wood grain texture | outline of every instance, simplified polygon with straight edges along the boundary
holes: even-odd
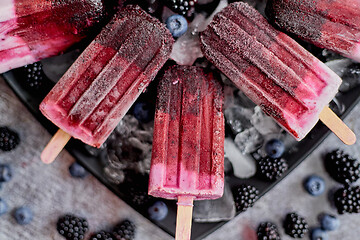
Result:
[[[43,162],[47,164],[49,164],[53,162],[63,149],[72,136],[69,134],[60,129],[59,129],[51,139],[42,152],[40,157]]]
[[[175,239],[178,240],[190,240],[191,234],[192,217],[193,207],[193,197],[183,196],[179,196],[177,205],[178,205],[177,211],[176,230],[176,234]]]
[[[356,141],[356,136],[352,130],[328,107],[325,107],[321,112],[319,116],[320,120],[337,136],[338,136],[341,141],[348,145],[353,145]]]

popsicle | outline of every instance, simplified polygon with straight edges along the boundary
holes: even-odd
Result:
[[[338,118],[335,119],[333,114],[327,106],[337,92],[342,80],[325,65],[285,34],[273,28],[261,14],[244,2],[236,2],[228,6],[216,15],[205,31],[201,33],[200,39],[204,55],[220,70],[241,90],[268,115],[298,140],[302,140],[318,121],[319,115],[324,123],[347,144],[353,144],[356,138],[352,131]]]
[[[137,6],[130,5],[118,12],[110,22],[95,39],[84,51],[44,99],[40,105],[41,112],[56,125],[61,129],[54,137],[55,140],[50,142],[43,152],[41,157],[44,162],[51,162],[66,142],[64,132],[73,137],[81,140],[85,143],[95,147],[100,147],[110,134],[137,98],[154,78],[159,70],[167,60],[170,54],[173,41],[171,34],[164,25]]]
[[[44,58],[60,54],[74,44],[86,37],[94,26],[98,25],[105,13],[105,7],[102,0],[69,0],[65,1],[53,0],[0,0],[0,73],[28,64],[38,61]]]
[[[193,200],[213,199],[221,197],[223,193],[224,177],[224,119],[222,111],[223,99],[223,87],[211,74],[205,74],[201,67],[189,66],[175,66],[168,69],[159,83],[155,116],[152,155],[148,193],[156,197],[171,199],[178,199],[178,211],[176,235],[176,239],[190,239],[192,207]]]
[[[360,0],[315,0],[271,0],[267,2],[266,13],[272,23],[281,29],[294,34],[306,41],[310,42],[319,47],[329,49],[360,62]]]

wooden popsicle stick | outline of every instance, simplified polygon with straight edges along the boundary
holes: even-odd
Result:
[[[41,159],[44,163],[48,164],[52,163],[62,150],[70,139],[72,137],[69,134],[60,129],[59,129],[44,149],[41,154]]]
[[[178,205],[177,211],[176,230],[176,234],[175,239],[178,240],[190,240],[191,232],[192,217],[193,207],[193,197],[191,196],[179,196],[177,205]]]
[[[352,130],[331,110],[327,105],[321,112],[319,116],[320,120],[342,141],[347,145],[351,145],[355,143],[356,141],[356,136]]]

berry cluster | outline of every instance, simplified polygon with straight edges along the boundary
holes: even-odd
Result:
[[[24,66],[25,76],[26,74],[25,82],[26,86],[30,89],[35,90],[40,90],[44,83],[45,76],[42,69],[42,66],[41,62],[37,62],[32,64],[26,65]]]
[[[294,238],[303,238],[308,231],[309,229],[308,225],[304,218],[294,212],[287,214],[284,223],[284,227],[286,234]]]
[[[19,135],[14,131],[7,127],[0,127],[0,149],[4,151],[10,151],[16,148],[20,141]]]
[[[242,212],[253,206],[254,204],[257,200],[259,196],[259,191],[256,187],[249,185],[241,185],[235,189],[233,194],[234,194],[235,205],[238,212]]]
[[[63,216],[58,219],[57,225],[57,229],[60,235],[64,236],[67,240],[79,240],[84,239],[84,235],[88,230],[88,223],[86,219],[78,217],[73,215],[68,214],[64,216]]]
[[[338,149],[328,153],[325,158],[325,168],[331,177],[338,182],[344,184],[344,186],[338,189],[334,194],[334,202],[336,207],[339,214],[350,213],[360,213],[360,186],[351,186],[351,184],[357,181],[360,177],[360,164],[358,160],[352,157],[345,153],[341,150]]]
[[[90,237],[90,240],[114,240],[114,239],[111,233],[107,232],[103,230],[102,231],[95,233]]]
[[[86,219],[75,216],[75,215],[68,214],[63,216],[58,219],[57,225],[57,229],[60,235],[61,235],[68,240],[76,240],[85,239],[85,235],[88,230],[88,223]],[[135,236],[135,231],[136,227],[134,223],[129,220],[124,220],[115,226],[112,231],[108,232],[104,230],[102,230],[91,235],[90,240],[133,240]]]
[[[286,160],[282,158],[278,158],[264,157],[266,158],[262,158],[257,162],[258,168],[257,173],[259,177],[267,181],[274,181],[281,177],[283,174],[288,168],[288,164]]]
[[[325,167],[327,171],[332,178],[340,183],[344,184],[348,184],[352,183],[356,181],[360,178],[360,162],[346,154],[341,150],[338,149],[331,152],[326,155],[325,160]]]
[[[112,236],[113,235],[115,240],[130,240],[134,239],[135,235],[135,231],[136,227],[134,223],[129,220],[125,220],[123,221],[117,225],[115,227],[112,232]]]
[[[197,3],[197,0],[164,0],[166,5],[172,10],[177,13],[186,16],[191,16],[194,11],[195,4]]]
[[[281,240],[280,235],[278,231],[277,227],[274,223],[268,222],[262,222],[258,227],[257,233],[258,239],[259,240]]]
[[[350,213],[360,213],[360,186],[352,186],[354,187],[349,186],[345,186],[337,190],[334,194],[334,202],[336,207],[339,214]]]

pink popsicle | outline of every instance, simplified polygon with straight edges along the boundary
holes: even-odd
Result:
[[[284,30],[292,33],[303,39],[320,47],[329,49],[360,62],[360,1],[358,0],[296,0],[271,0],[267,2],[266,13],[272,23]]]
[[[273,28],[256,10],[245,3],[237,2],[230,5],[217,14],[206,30],[200,36],[203,53],[213,64],[232,80],[234,84],[284,128],[298,140],[302,140],[318,121],[321,113],[336,94],[341,83],[341,79],[325,65],[285,34]],[[356,137],[350,130],[348,144],[354,143]]]
[[[190,66],[176,66],[167,70],[158,87],[158,95],[156,107],[152,156],[149,184],[149,195],[170,199],[178,199],[177,239],[187,239],[186,230],[182,229],[179,225],[188,223],[191,218],[193,200],[213,199],[221,197],[223,193],[224,177],[224,119],[222,111],[223,99],[223,89],[220,83],[210,74],[206,75],[201,68]],[[184,211],[191,215],[182,219]]]
[[[119,12],[88,47],[84,51],[41,103],[40,108],[43,114],[64,131],[73,137],[77,138],[90,145],[100,147],[134,102],[156,75],[159,70],[168,59],[174,39],[164,25],[137,6],[128,6]]]
[[[86,37],[90,29],[101,20],[105,12],[105,6],[101,0],[70,0],[66,1],[52,0],[0,0],[0,73],[28,64],[38,61],[44,58],[59,54],[66,50],[71,46]]]

